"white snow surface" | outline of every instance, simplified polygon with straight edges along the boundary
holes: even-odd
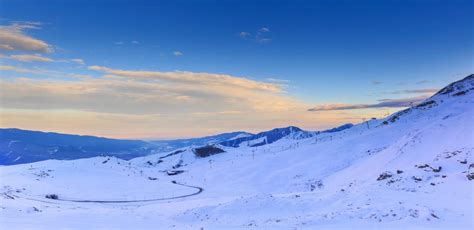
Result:
[[[0,229],[402,229],[474,229],[474,180],[469,180],[468,175],[474,175],[474,96],[472,90],[461,96],[437,95],[427,100],[437,102],[426,106],[415,107],[387,118],[370,121],[336,133],[325,133],[306,139],[284,138],[274,143],[257,147],[243,145],[238,148],[218,146],[227,152],[197,159],[191,148],[165,158],[165,153],[125,161],[111,157],[100,157],[68,161],[49,160],[35,163],[0,167]],[[44,198],[49,194],[57,194],[58,200]],[[167,171],[184,171],[176,175],[168,175]]]

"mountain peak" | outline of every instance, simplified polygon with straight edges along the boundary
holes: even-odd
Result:
[[[474,74],[471,74],[466,77],[458,81],[454,82],[443,88],[435,94],[432,96],[445,95],[449,95],[456,96],[463,95],[470,91],[474,90]]]
[[[303,130],[295,126],[289,126],[287,127],[277,128],[267,131],[262,132],[246,137],[239,138],[232,140],[225,141],[220,143],[221,145],[231,147],[238,147],[245,142],[249,146],[254,147],[272,143],[282,138],[291,134],[300,132],[304,132]]]
[[[284,131],[295,132],[304,131],[300,128],[295,126],[286,126],[288,127],[275,128],[269,131],[262,132],[262,133],[273,132]]]

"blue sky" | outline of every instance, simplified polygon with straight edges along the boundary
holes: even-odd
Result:
[[[78,74],[99,78],[110,72],[93,70],[90,66],[106,67],[113,70],[169,72],[178,71],[218,74],[247,79],[260,83],[265,82],[284,85],[279,95],[308,108],[330,104],[373,104],[382,99],[400,99],[426,96],[432,91],[473,72],[473,1],[421,1],[412,1],[160,1],[128,2],[104,1],[5,1],[0,2],[1,26],[33,22],[38,23],[34,29],[21,29],[21,33],[47,43],[52,51],[41,53],[36,50],[5,50],[0,52],[3,56],[2,65],[18,68],[58,71],[55,75]],[[254,131],[277,125],[294,124],[296,119],[305,120],[298,125],[308,128],[317,129],[345,122],[334,115],[332,120],[320,119],[319,115],[302,109],[297,119],[293,114],[269,118],[274,121],[254,128],[252,122],[263,124],[250,117],[262,115],[254,110],[247,118],[230,117],[224,126],[210,121],[217,118],[200,118],[219,128],[207,130],[197,126],[189,133],[144,132],[130,137],[171,136],[191,136],[238,129]],[[47,113],[41,103],[51,102],[46,99],[39,102],[4,103],[3,107],[14,114],[37,111]],[[57,128],[62,131],[114,136],[116,131],[102,131],[95,129],[79,130],[63,127],[44,127],[34,124],[32,128],[51,130]],[[53,107],[50,112],[67,111],[121,114],[119,108],[109,112],[81,106]],[[52,78],[47,74],[29,74],[19,71],[1,71],[5,79],[26,78],[36,79]],[[10,56],[26,54],[50,58],[56,61],[19,61]],[[346,111],[363,116],[380,115],[383,111],[371,110]],[[166,113],[186,113],[203,111],[174,107]],[[1,125],[6,126],[28,124],[12,121]],[[76,65],[69,59],[82,59],[84,64]],[[242,124],[232,123],[233,119],[248,121]],[[244,110],[240,104],[230,110]],[[390,112],[398,108],[386,108],[383,113]],[[152,114],[163,114],[157,109]],[[54,76],[63,80],[69,77]],[[424,93],[414,93],[415,89]]]

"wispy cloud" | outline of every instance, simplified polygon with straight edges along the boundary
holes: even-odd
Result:
[[[270,29],[267,27],[262,27],[255,32],[253,36],[252,33],[244,31],[239,33],[239,35],[242,39],[247,40],[253,41],[259,43],[269,43],[273,40],[269,37],[268,36],[269,31],[270,33]]]
[[[256,41],[259,43],[270,43],[272,40],[273,39],[267,38],[258,38]]]
[[[268,27],[263,27],[259,29],[255,37],[255,40],[259,43],[269,43],[273,40],[272,39],[268,37],[268,32],[269,34],[270,30]]]
[[[252,35],[248,32],[242,31],[244,32],[240,32],[239,35],[241,37],[245,39],[249,37],[250,36]]]
[[[35,75],[39,75],[43,77],[50,78],[66,78],[70,77],[72,78],[76,78],[79,76],[78,74],[61,72],[62,71],[44,69],[35,67],[36,68],[27,68],[15,66],[4,65],[0,65],[0,71],[8,72],[12,72],[24,74]],[[82,75],[83,77],[86,75]]]
[[[47,52],[52,52],[53,50],[52,46],[48,44],[44,41],[34,38],[26,34],[26,30],[35,29],[40,29],[40,23],[36,22],[16,22],[8,25],[4,25],[0,26],[0,49],[8,51],[29,51],[46,53]]]
[[[387,92],[387,94],[431,94],[435,93],[440,90],[439,89],[433,88],[429,88],[425,89],[417,89],[399,90]]]
[[[348,104],[340,103],[320,105],[307,110],[313,112],[320,111],[324,111],[347,110],[364,109],[377,108],[392,108],[407,107],[411,105],[419,103],[427,98],[427,96],[420,96],[416,97],[397,99],[383,99],[379,100],[379,103],[369,104]]]
[[[85,65],[85,63],[83,59],[77,59],[79,58],[73,59],[55,59],[57,60],[47,57],[46,57],[40,54],[19,54],[17,55],[8,55],[10,56],[4,55],[0,55],[0,58],[7,59],[9,59],[21,62],[60,62],[73,63],[81,65]]]
[[[70,61],[76,63],[80,65],[85,65],[85,61],[82,59],[77,59],[79,58],[75,59],[70,59]]]
[[[85,79],[91,79],[93,78],[89,75],[79,74],[72,73],[67,74],[68,77],[84,80]]]
[[[180,51],[174,51],[173,54],[175,56],[181,56],[184,54]]]
[[[34,55],[27,54],[23,54],[21,55],[11,55],[10,57],[11,59],[23,62],[53,62],[53,60],[49,58],[42,56],[38,54],[32,54]]]
[[[132,45],[137,45],[141,44],[141,42],[137,40],[133,40],[131,41],[117,41],[112,44],[119,46],[130,44],[129,45],[131,44]]]
[[[236,77],[229,75],[221,74],[205,73],[182,71],[165,72],[155,71],[139,71],[127,70],[113,69],[101,66],[90,66],[88,69],[102,72],[109,75],[113,75],[117,77],[121,77],[133,79],[146,80],[152,80],[171,83],[184,83],[203,84],[211,86],[229,86],[274,92],[283,92],[284,90],[280,84],[262,82],[256,81],[241,77]]]
[[[383,83],[383,82],[375,80],[374,80],[370,82],[374,85],[379,85]]]
[[[432,82],[431,80],[423,80],[416,82],[416,84],[424,84]]]
[[[20,73],[38,74],[44,73],[40,70],[27,68],[15,67],[16,66],[1,65],[0,67],[0,71],[10,71]]]

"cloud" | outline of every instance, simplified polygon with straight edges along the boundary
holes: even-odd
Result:
[[[85,65],[85,63],[83,59],[62,59],[56,60],[43,56],[39,54],[26,54],[12,55],[8,56],[0,54],[0,58],[9,59],[22,62],[60,62],[73,63],[81,65]]]
[[[34,22],[17,22],[9,25],[0,26],[0,49],[8,51],[27,51],[40,52],[44,53],[53,51],[52,47],[44,41],[34,38],[26,34],[25,31],[31,29],[40,29],[40,23]]]
[[[271,41],[273,40],[266,35],[270,32],[270,29],[267,27],[262,27],[256,31],[254,36],[249,32],[240,32],[239,35],[242,39],[256,42],[261,44],[273,42]]]
[[[69,73],[65,73],[60,71],[43,69],[41,68],[25,68],[14,66],[4,65],[0,65],[0,72],[3,71],[9,71],[24,74],[40,75],[47,78],[67,78],[69,77],[74,78],[78,78],[74,76],[77,74]]]
[[[252,35],[248,32],[241,32],[240,31],[239,36],[243,38],[246,38]]]
[[[71,73],[66,75],[73,78],[82,79],[92,79],[92,77],[90,75],[78,74]]]
[[[259,29],[255,37],[255,41],[258,43],[264,44],[265,43],[269,43],[273,40],[272,39],[266,36],[270,30],[270,29],[266,27],[263,27]]]
[[[257,42],[260,43],[269,43],[273,40],[272,39],[266,38],[261,38],[257,39]]]
[[[416,97],[397,99],[383,99],[379,100],[379,103],[371,104],[348,104],[340,103],[321,105],[312,108],[307,110],[312,112],[319,111],[324,111],[347,110],[361,109],[380,108],[392,108],[407,107],[421,102],[427,98],[427,96],[420,96]]]
[[[181,56],[184,54],[182,52],[178,51],[174,51],[173,54],[175,56]]]
[[[390,94],[433,94],[440,90],[438,89],[433,88],[430,88],[426,89],[416,89],[404,90],[400,90],[388,92]]]
[[[10,57],[11,59],[23,62],[53,62],[53,60],[49,58],[42,56],[38,54],[31,55],[29,54],[25,54],[21,55],[11,55]]]
[[[80,65],[85,65],[85,61],[82,59],[77,59],[79,58],[75,59],[70,59],[69,61],[76,63]]]
[[[383,82],[375,80],[374,80],[370,82],[374,85],[379,85],[383,83]]]
[[[269,83],[256,81],[241,77],[236,77],[223,74],[201,73],[182,71],[167,72],[151,71],[140,71],[113,69],[101,66],[90,66],[89,69],[101,72],[116,77],[144,80],[155,81],[162,84],[165,83],[174,84],[178,83],[185,84],[196,84],[208,86],[216,86],[237,87],[256,90],[266,91],[276,93],[283,92],[284,90],[281,84]]]
[[[430,80],[423,80],[416,82],[416,84],[423,84],[433,82]]]
[[[140,41],[134,40],[130,41],[119,41],[112,43],[115,45],[121,46],[122,45],[129,44],[136,45],[140,44]]]
[[[36,69],[23,68],[19,67],[5,65],[1,65],[0,67],[0,71],[10,71],[20,73],[38,74],[44,73],[43,72],[43,71]]]
[[[284,93],[284,86],[279,84],[257,81],[235,76],[219,74],[186,72],[181,71],[169,72],[120,70],[97,66],[90,66],[89,69],[103,73],[101,77],[97,78],[69,73],[59,77],[54,76],[46,79],[30,78],[19,78],[3,80],[0,85],[2,93],[2,106],[11,109],[67,109],[105,113],[136,114],[164,114],[229,111],[264,112],[274,112],[289,111],[298,106],[300,111],[304,111],[306,106],[302,106],[300,102]],[[35,69],[26,69],[10,66],[0,66],[0,70],[16,71],[21,73],[48,74]]]

